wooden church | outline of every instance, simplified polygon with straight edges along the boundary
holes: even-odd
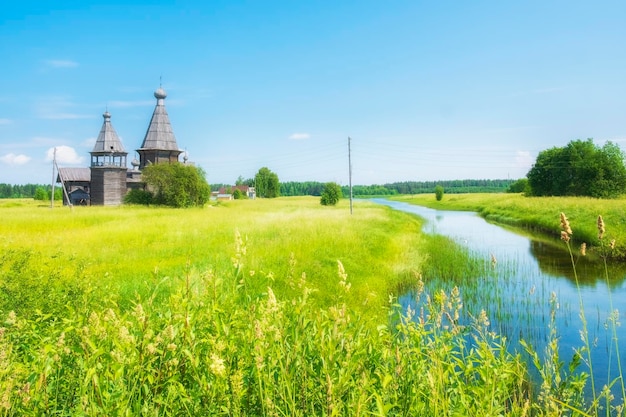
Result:
[[[179,161],[179,156],[182,152],[178,147],[164,102],[167,95],[164,89],[160,88],[155,91],[154,95],[157,101],[153,114],[141,147],[136,150],[139,155],[139,162],[135,159],[131,162],[132,168],[127,168],[127,154],[111,122],[111,115],[107,110],[103,115],[104,121],[91,154],[91,163],[89,168],[59,168],[57,182],[62,182],[66,190],[69,201],[64,197],[64,204],[120,205],[128,191],[135,188],[142,188],[146,185],[141,182],[141,171],[147,164],[171,163]]]

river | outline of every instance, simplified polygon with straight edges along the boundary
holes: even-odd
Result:
[[[560,358],[567,366],[574,354],[574,349],[585,346],[581,338],[583,323],[581,319],[581,299],[591,347],[591,359],[597,390],[619,376],[617,358],[626,368],[626,326],[613,326],[610,317],[623,321],[626,316],[626,265],[609,261],[607,274],[602,260],[591,261],[588,257],[574,256],[576,277],[571,258],[563,241],[547,242],[545,237],[532,236],[526,232],[498,226],[488,222],[474,212],[442,211],[384,199],[373,199],[377,203],[386,205],[394,209],[414,214],[425,220],[423,232],[447,236],[468,249],[472,256],[495,261],[495,273],[490,273],[481,278],[478,293],[475,281],[459,285],[464,304],[465,314],[476,316],[483,308],[490,319],[492,330],[506,336],[511,351],[524,352],[519,343],[520,339],[529,342],[541,356],[545,350],[550,334],[549,325],[551,321],[551,299],[556,300],[555,323],[559,345]],[[429,291],[441,289],[450,290],[448,283],[433,281],[423,277]],[[400,296],[402,306],[417,309],[413,295],[409,293]],[[618,381],[613,390],[615,397],[621,397]],[[589,372],[587,365],[582,364],[578,370]],[[610,304],[619,313],[611,315]],[[614,328],[617,334],[618,348],[614,339]],[[472,297],[463,298],[464,291]]]

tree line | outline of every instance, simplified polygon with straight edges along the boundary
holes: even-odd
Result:
[[[51,185],[33,184],[14,185],[5,183],[0,183],[0,198],[33,198],[39,200],[49,200],[52,189]],[[60,200],[62,195],[62,191],[60,187],[55,188],[55,199]]]
[[[464,193],[482,193],[505,192],[516,181],[512,180],[467,180],[425,181],[421,182],[417,181],[398,182],[381,185],[353,185],[353,196],[358,197],[379,196],[403,194],[414,194],[433,193],[437,185],[442,186],[447,194]],[[314,181],[294,182],[279,182],[274,173],[262,171],[259,180],[264,177],[262,181],[268,196],[321,196],[326,183]],[[49,197],[51,185],[31,184],[18,185],[0,184],[0,198],[34,198],[45,191]],[[252,178],[247,180],[238,180],[237,185],[247,185],[254,186],[255,182]],[[220,187],[227,188],[231,186],[227,184],[211,184],[211,189],[217,191]],[[350,192],[348,186],[341,186],[342,196],[349,196]],[[54,192],[60,193],[61,189],[57,187]],[[259,192],[258,188],[256,193],[260,196]]]
[[[493,180],[485,179],[476,180],[467,179],[463,180],[425,181],[412,181],[389,183],[381,185],[353,185],[352,190],[353,196],[358,197],[379,196],[403,194],[418,194],[433,193],[438,185],[444,188],[446,193],[450,194],[461,193],[490,193],[505,192],[516,180],[504,179]],[[280,183],[280,195],[285,196],[321,196],[325,183],[312,181],[304,182],[288,182]],[[344,185],[341,188],[343,196],[348,196],[350,192],[349,187]]]

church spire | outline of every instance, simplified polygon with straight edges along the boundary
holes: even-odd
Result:
[[[107,110],[103,115],[104,121],[91,154],[104,152],[108,154],[112,152],[119,153],[125,153],[125,150],[116,132],[111,123],[111,115]]]
[[[144,167],[147,163],[174,162],[178,162],[178,156],[182,152],[178,147],[164,103],[167,94],[164,89],[160,86],[154,93],[157,102],[148,128],[141,147],[137,150],[140,155],[140,169]]]

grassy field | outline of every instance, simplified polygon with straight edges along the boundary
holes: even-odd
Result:
[[[447,240],[422,235],[418,218],[366,202],[357,202],[352,217],[344,200],[336,207],[321,207],[317,198],[284,198],[271,200],[235,201],[198,209],[181,210],[139,207],[100,207],[50,208],[25,200],[0,200],[0,380],[0,416],[34,415],[111,416],[121,415],[328,416],[564,415],[574,410],[597,410],[583,403],[580,379],[564,377],[557,363],[544,363],[545,378],[537,393],[529,385],[525,362],[507,352],[505,341],[489,329],[489,318],[481,314],[467,327],[457,324],[463,296],[456,291],[423,294],[421,275],[432,264],[467,258]],[[415,288],[424,308],[419,311],[403,311],[394,298],[407,287]]]
[[[397,196],[392,199],[444,210],[458,210],[475,211],[490,221],[529,229],[559,237],[561,231],[559,216],[562,211],[575,227],[573,231],[573,240],[579,244],[584,242],[591,248],[596,247],[615,239],[615,248],[612,252],[613,257],[626,259],[626,213],[624,209],[626,199],[596,199],[584,197],[526,197],[520,194],[454,194],[444,195],[442,201],[436,201],[434,194],[424,194],[411,196]],[[601,215],[606,226],[606,232],[601,243],[598,237],[597,219]]]
[[[275,291],[282,295],[289,295],[290,283],[285,277],[297,280],[304,271],[311,285],[319,290],[314,298],[322,304],[328,304],[334,291],[327,288],[329,275],[335,275],[339,259],[351,276],[354,308],[378,308],[387,303],[388,294],[397,292],[398,287],[419,269],[423,259],[417,250],[420,243],[420,222],[415,218],[363,203],[352,217],[345,206],[321,208],[317,198],[290,198],[277,200],[240,201],[220,204],[201,209],[177,210],[163,208],[125,207],[74,207],[71,212],[67,207],[48,208],[29,201],[0,200],[0,212],[5,220],[0,226],[2,253],[10,253],[35,275],[52,277],[66,285],[89,286],[89,291],[114,297],[123,304],[137,294],[145,297],[162,277],[183,275],[190,270],[225,270],[232,266],[236,250],[235,235],[239,234],[247,250],[245,265],[252,273],[275,278]],[[33,310],[29,303],[16,302],[15,308]]]

